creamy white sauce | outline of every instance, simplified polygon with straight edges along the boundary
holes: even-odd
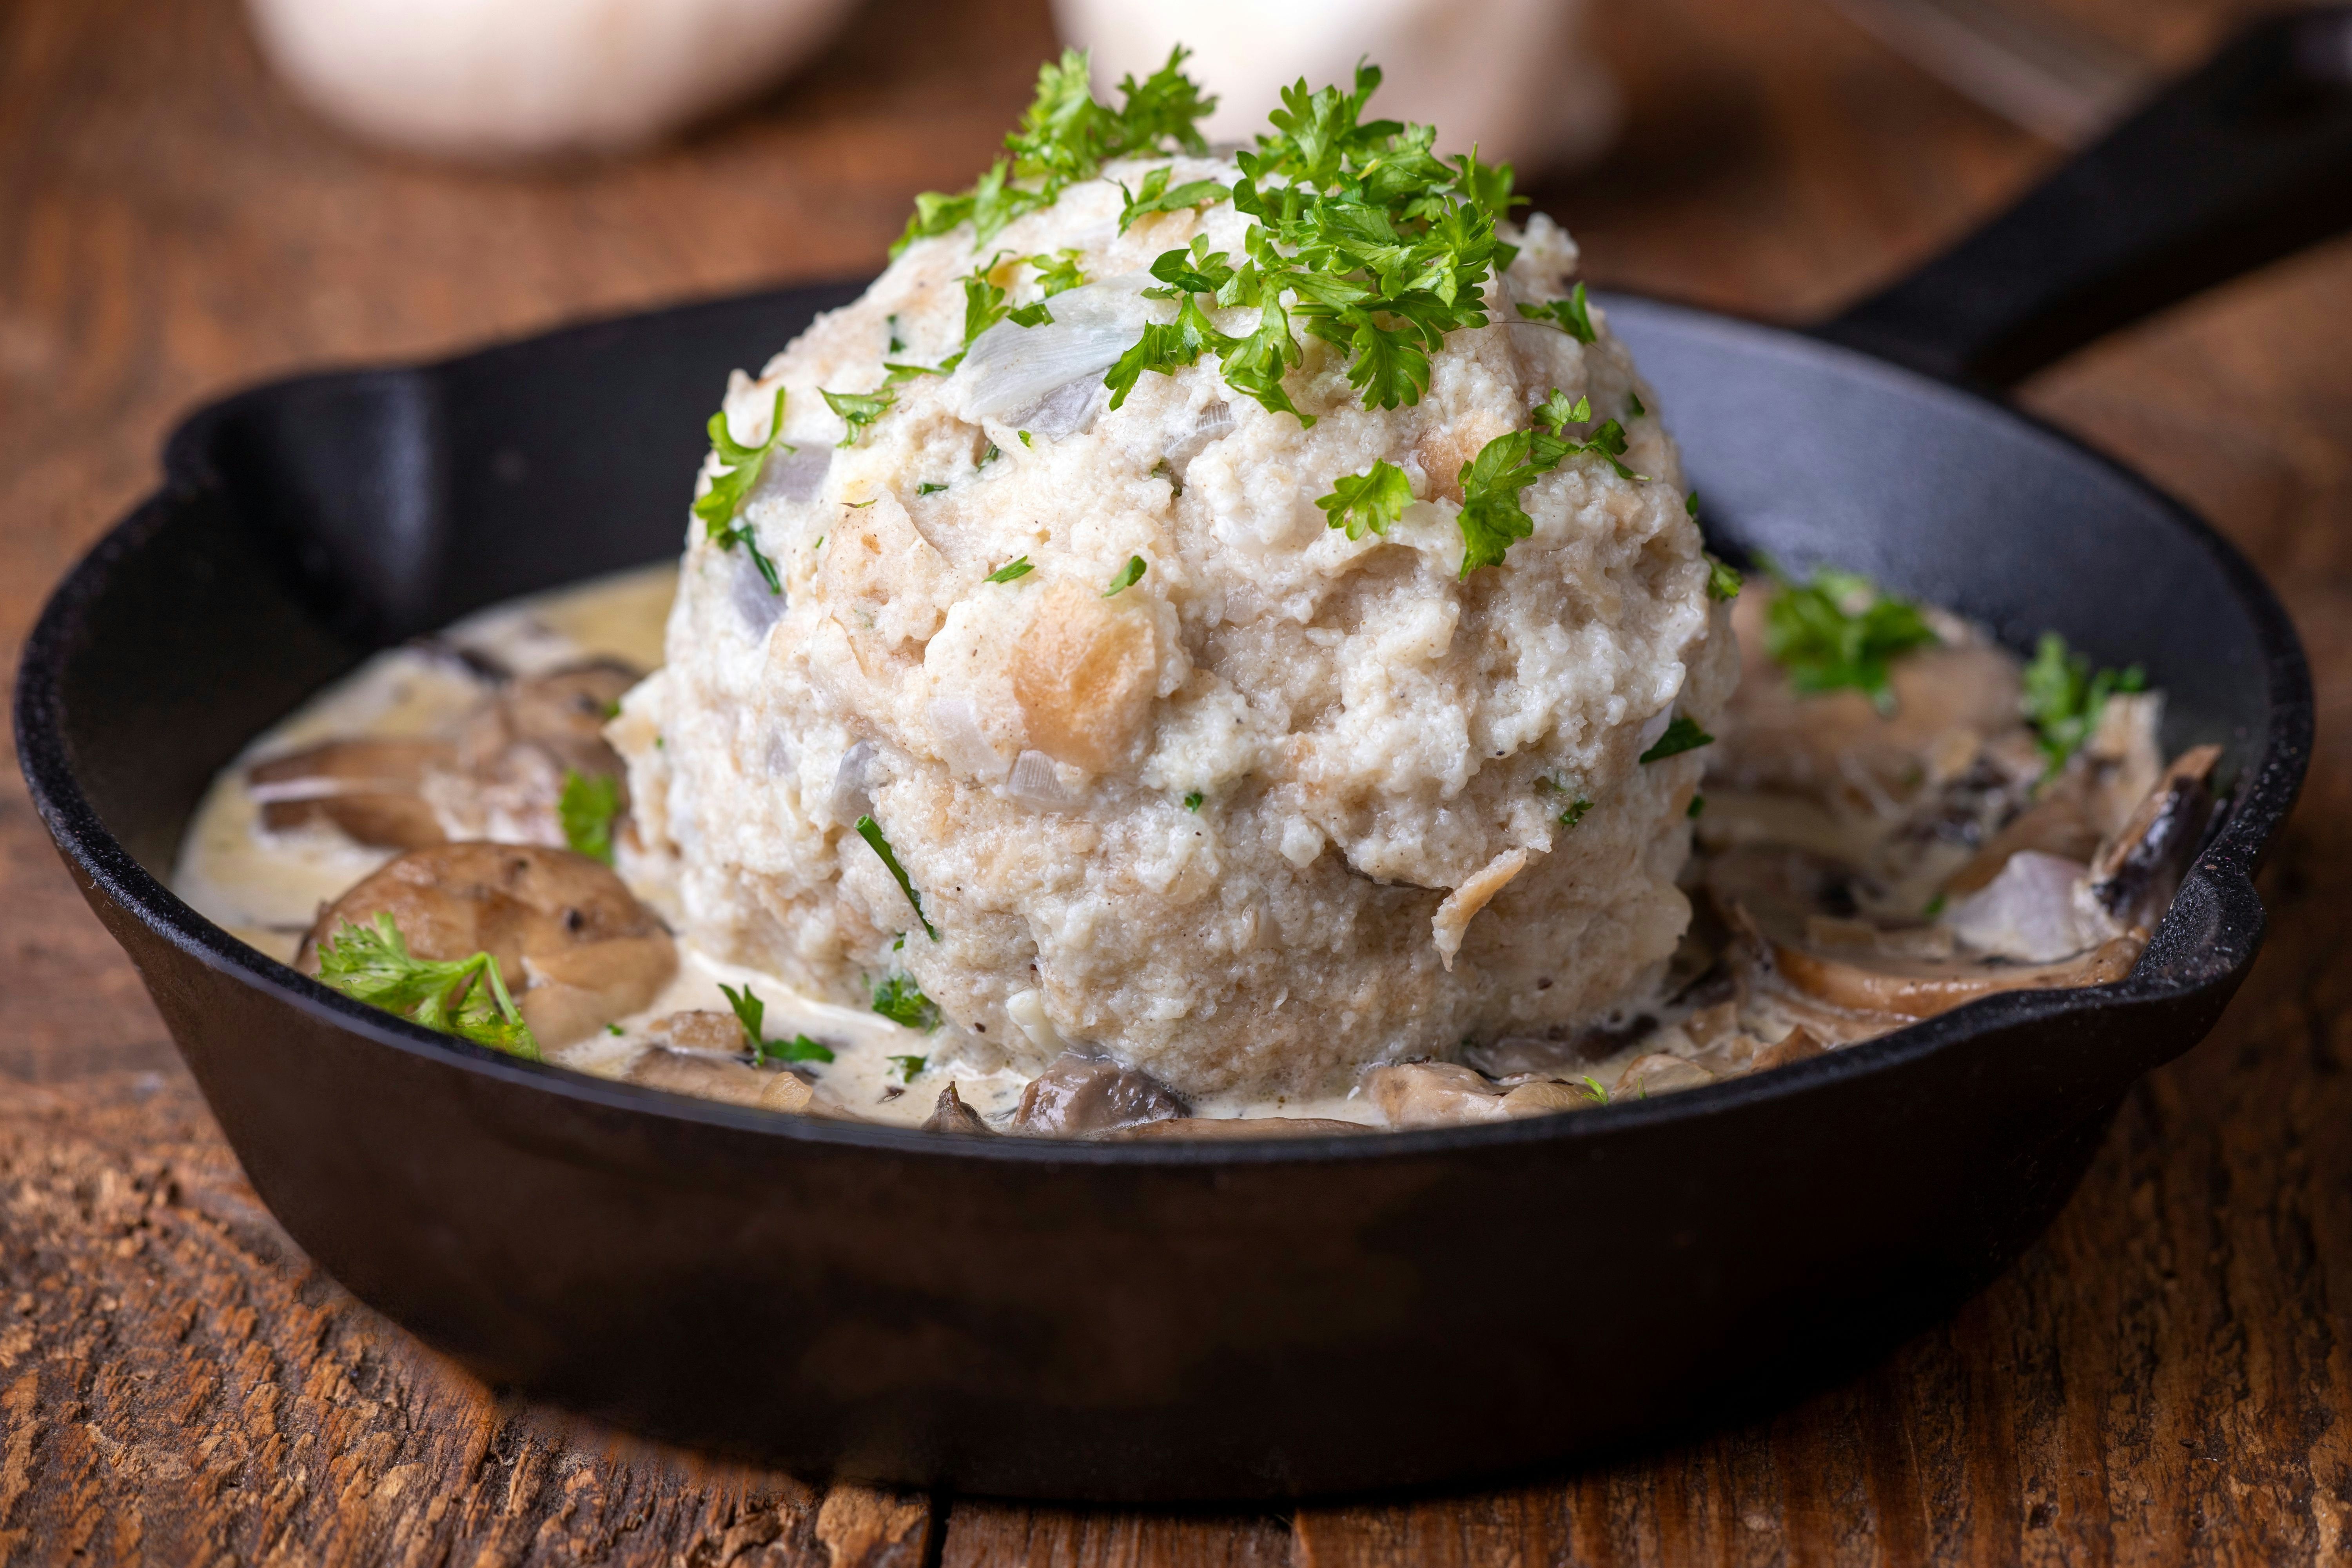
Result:
[[[615,658],[647,671],[659,665],[677,570],[665,563],[489,608],[454,625],[426,644],[385,650],[252,741],[212,783],[184,837],[172,880],[174,890],[202,914],[268,955],[289,963],[321,909],[394,857],[394,851],[362,846],[325,823],[286,831],[267,830],[246,775],[255,763],[332,739],[419,737],[446,732],[493,689],[457,655],[466,652],[528,677],[594,657]],[[766,1006],[764,1034],[784,1041],[803,1034],[834,1050],[835,1060],[798,1065],[815,1088],[818,1108],[884,1123],[919,1125],[950,1081],[963,1101],[998,1126],[1011,1120],[1028,1079],[1003,1068],[993,1047],[949,1026],[926,1034],[875,1014],[798,994],[774,977],[721,963],[681,941],[679,973],[652,1005],[582,1041],[551,1051],[548,1060],[591,1075],[619,1079],[655,1038],[650,1026],[676,1012],[730,1010],[720,984],[752,985]],[[1198,1115],[1309,1115],[1378,1125],[1378,1113],[1358,1095],[1341,1100],[1201,1103]]]

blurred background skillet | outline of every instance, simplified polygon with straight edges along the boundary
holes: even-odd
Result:
[[[2250,962],[2262,921],[2247,876],[2291,800],[2308,748],[2309,691],[2284,618],[2234,554],[2154,494],[2029,423],[1944,386],[1782,333],[1621,300],[1617,318],[1665,396],[1730,543],[1846,563],[2014,629],[2049,623],[2103,658],[2142,657],[2179,700],[2175,723],[2232,740],[2237,804],[2138,975],[2103,995],[2002,999],[1774,1079],[1595,1117],[1315,1149],[943,1148],[882,1132],[769,1121],[482,1061],[315,990],[205,928],[152,881],[202,778],[259,722],[375,644],[488,600],[667,550],[681,458],[619,433],[691,422],[719,369],[840,294],[811,289],[582,330],[433,368],[292,383],[199,415],[173,446],[170,489],[105,542],[53,601],[22,667],[19,741],[37,802],[103,919],[133,952],[255,1182],[299,1242],[359,1292],[479,1366],[650,1426],[859,1474],[994,1490],[1131,1497],[1263,1494],[1435,1478],[1573,1453],[1696,1415],[1768,1374],[1822,1374],[1946,1307],[2007,1261],[2064,1197],[2130,1079],[2199,1038]],[[1834,322],[1828,335],[1944,371],[2004,380],[2140,311],[2343,225],[2345,18],[2333,11],[2262,29],[1938,268]],[[1544,1323],[1501,1386],[1427,1349],[1475,1343],[1497,1323]],[[1574,1248],[1526,1246],[1528,1216],[1607,1214],[1618,1223]],[[794,1327],[765,1341],[735,1333],[747,1300]],[[516,522],[505,487],[535,471],[534,513]],[[1891,450],[1904,471],[1863,480]]]

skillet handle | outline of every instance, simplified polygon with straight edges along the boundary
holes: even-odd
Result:
[[[1816,334],[1948,379],[2003,388],[2111,331],[2231,278],[2352,227],[2352,7],[2338,5],[2268,16],[2240,35],[2205,66],[2173,85],[2003,214],[1918,271],[1817,328]]]

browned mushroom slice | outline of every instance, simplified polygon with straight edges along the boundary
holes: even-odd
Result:
[[[647,1032],[677,1048],[717,1054],[743,1054],[749,1047],[742,1026],[732,1014],[709,1010],[692,1010],[667,1015],[647,1026]]]
[[[1469,1121],[1499,1121],[1509,1117],[1501,1089],[1469,1068],[1446,1063],[1421,1062],[1377,1068],[1364,1076],[1364,1089],[1391,1127],[1404,1129],[1450,1125]]]
[[[1066,1050],[1025,1088],[1013,1124],[1015,1131],[1037,1136],[1088,1136],[1189,1114],[1190,1107],[1179,1095],[1149,1075],[1106,1058]]]
[[[419,793],[427,770],[449,765],[455,752],[447,742],[429,740],[362,739],[329,742],[252,765],[246,775],[249,791],[260,805],[263,826],[275,832],[324,820],[359,842],[375,847],[417,848],[445,841],[436,816]]]
[[[656,1046],[642,1054],[623,1075],[625,1081],[699,1098],[782,1111],[805,1112],[810,1109],[814,1092],[807,1084],[790,1071],[761,1070],[731,1058]]]
[[[658,921],[607,868],[581,855],[530,846],[460,843],[414,850],[394,858],[325,910],[299,947],[296,965],[316,974],[319,944],[349,923],[365,926],[388,912],[415,955],[436,960],[460,960],[483,950],[493,953],[541,1047],[550,1049],[584,1037],[605,1024],[646,1007],[677,971],[676,946]]]
[[[2079,862],[2089,860],[2098,847],[2101,833],[2091,816],[2080,773],[2063,776],[2049,792],[1992,837],[1974,857],[1947,881],[1944,892],[1954,900],[1978,891],[1994,881],[2012,856],[2028,850]]]
[[[1694,1060],[1664,1053],[1650,1053],[1630,1062],[1609,1093],[1612,1102],[1650,1098],[1687,1089],[1701,1087],[1716,1080],[1717,1075]]]
[[[2108,984],[2127,974],[2144,942],[2126,934],[2059,963],[2023,964],[1958,960],[1939,963],[1874,956],[1831,957],[1782,942],[1771,941],[1771,958],[1782,979],[1792,988],[1843,1010],[1898,1015],[1905,1021],[1932,1017],[1984,996],[2014,990],[2074,988]]]
[[[2135,925],[2152,926],[2168,906],[2201,841],[2215,804],[2209,781],[2221,753],[2218,745],[2195,747],[2176,759],[2090,868],[2091,892],[2117,919]]]
[[[631,668],[610,661],[598,661],[512,681],[467,720],[458,738],[453,767],[432,773],[425,792],[446,825],[462,836],[554,845],[563,841],[557,809],[568,773],[622,781],[625,769],[601,732],[619,699],[639,679]]]
[[[603,731],[621,698],[643,678],[638,671],[616,660],[596,660],[510,681],[468,723],[461,743],[461,764],[477,770],[495,765],[500,753],[519,745],[536,748],[546,753],[559,769],[569,768],[589,775],[614,775],[621,772],[618,759],[604,740]]]
[[[1181,1117],[1139,1124],[1108,1135],[1119,1139],[1161,1140],[1193,1139],[1218,1141],[1366,1133],[1374,1130],[1362,1124],[1336,1119],[1273,1116],[1269,1117],[1222,1118]]]
[[[992,1136],[995,1134],[979,1113],[961,1100],[956,1084],[952,1081],[940,1092],[931,1114],[921,1125],[922,1131],[965,1135]]]

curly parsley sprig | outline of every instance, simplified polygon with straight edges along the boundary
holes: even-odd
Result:
[[[2022,672],[2022,715],[2034,730],[2050,774],[2055,775],[2096,731],[2110,697],[2145,691],[2147,676],[2141,666],[2095,670],[2088,655],[2070,651],[2064,637],[2053,631],[2042,634],[2034,658]]]
[[[916,211],[891,252],[893,258],[916,238],[946,235],[966,222],[973,226],[975,245],[986,245],[1014,218],[1051,205],[1069,184],[1095,177],[1105,163],[1118,158],[1176,152],[1204,155],[1209,149],[1197,126],[1216,106],[1180,68],[1189,51],[1179,46],[1161,68],[1139,84],[1130,74],[1118,84],[1124,103],[1114,110],[1090,95],[1088,56],[1075,47],[1041,68],[1033,102],[1004,144],[1006,151],[969,191],[955,195],[927,191],[916,197]]]
[[[1891,713],[1896,706],[1889,675],[1893,660],[1915,649],[1941,642],[1916,605],[1886,594],[1860,574],[1822,567],[1801,584],[1791,580],[1769,560],[1764,563],[1778,589],[1765,610],[1766,651],[1784,668],[1795,691],[1810,695],[1851,689],[1865,694],[1882,713]]]
[[[707,491],[693,502],[692,513],[705,524],[707,537],[724,551],[742,546],[772,595],[782,595],[779,573],[772,561],[761,551],[751,530],[738,521],[772,452],[796,450],[782,441],[787,390],[780,385],[775,395],[767,440],[754,447],[734,441],[724,408],[711,416],[707,428],[721,466]]]
[[[1360,65],[1351,91],[1330,86],[1311,92],[1303,78],[1283,92],[1283,107],[1270,116],[1273,131],[1235,160],[1243,174],[1226,195],[1237,210],[1257,220],[1244,234],[1242,261],[1195,240],[1189,251],[1164,252],[1151,269],[1167,288],[1151,292],[1181,300],[1175,322],[1153,324],[1106,378],[1117,407],[1142,373],[1171,374],[1213,351],[1227,384],[1268,409],[1312,424],[1283,390],[1282,377],[1304,360],[1301,332],[1333,345],[1347,356],[1347,377],[1369,408],[1416,405],[1429,385],[1431,355],[1454,330],[1488,325],[1483,286],[1517,254],[1496,236],[1496,225],[1516,204],[1510,165],[1484,165],[1474,153],[1445,161],[1433,154],[1434,128],[1361,119],[1365,104],[1382,79],[1377,66]],[[1226,334],[1206,314],[1209,308],[1258,310],[1260,321],[1247,334]],[[1163,182],[1155,198],[1163,204],[1194,205],[1211,199],[1202,181],[1168,192]],[[1126,222],[1150,208],[1131,195]]]
[[[368,928],[347,921],[319,948],[320,979],[329,986],[361,1002],[413,1020],[422,1026],[532,1061],[542,1059],[536,1039],[504,983],[495,956],[484,950],[462,960],[436,961],[413,956],[390,911],[380,911]]]

